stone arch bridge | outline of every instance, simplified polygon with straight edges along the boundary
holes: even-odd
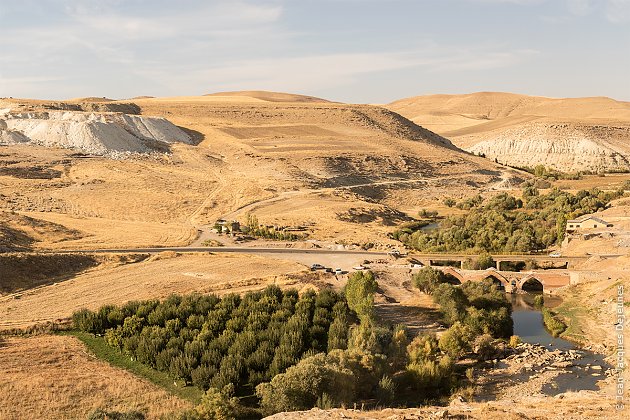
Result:
[[[458,269],[446,267],[435,267],[443,272],[452,276],[462,283],[470,281],[480,282],[487,278],[491,278],[496,283],[501,285],[507,292],[516,293],[523,291],[532,290],[548,291],[569,285],[571,281],[570,273],[566,270],[531,271],[525,272],[519,272],[499,271],[493,268],[485,270],[468,270]]]

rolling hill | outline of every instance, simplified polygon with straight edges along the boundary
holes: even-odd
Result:
[[[606,97],[574,98],[561,99],[492,92],[482,92],[465,95],[430,95],[402,99],[389,104],[388,108],[416,122],[422,121],[423,125],[439,134],[452,140],[454,144],[476,154],[482,154],[501,163],[521,167],[532,167],[539,164],[566,172],[585,171],[602,172],[630,171],[630,103],[617,101]]]
[[[387,236],[393,225],[408,218],[429,202],[442,202],[446,192],[457,199],[481,188],[490,188],[507,178],[520,176],[481,158],[465,153],[440,136],[382,107],[321,102],[304,102],[297,96],[296,102],[250,101],[237,95],[138,99],[133,102],[105,102],[106,107],[133,106],[142,121],[165,121],[180,128],[191,141],[168,142],[168,153],[111,159],[106,153],[77,155],[76,151],[45,147],[56,144],[13,144],[2,148],[2,209],[19,212],[36,219],[79,230],[83,235],[63,242],[41,240],[34,245],[57,249],[106,246],[184,245],[193,241],[199,227],[213,224],[219,218],[246,220],[248,213],[255,214],[262,223],[306,227],[311,238],[346,243],[389,243]],[[73,118],[96,118],[102,117],[94,112],[74,111]],[[36,101],[28,104],[35,113],[51,104]],[[106,112],[107,119],[121,119],[125,114]],[[56,103],[57,108],[73,105]]]

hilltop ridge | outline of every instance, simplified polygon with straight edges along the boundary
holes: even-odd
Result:
[[[541,164],[561,171],[626,171],[630,169],[630,102],[617,101],[607,97],[563,98],[552,98],[497,92],[481,92],[464,95],[431,95],[406,98],[387,104],[388,108],[414,121],[420,121],[429,129],[451,140],[456,145],[473,153],[482,154],[501,163],[521,167]]]

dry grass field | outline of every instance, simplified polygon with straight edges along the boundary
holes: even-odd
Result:
[[[91,309],[96,309],[106,304],[120,304],[132,300],[155,299],[164,298],[173,293],[184,294],[194,292],[223,294],[232,292],[239,293],[254,289],[260,289],[275,283],[282,285],[293,281],[285,275],[299,273],[305,270],[304,266],[294,262],[248,255],[223,255],[162,253],[142,261],[128,264],[105,264],[78,275],[72,279],[36,288],[17,294],[0,297],[0,329],[21,328],[40,323],[68,318],[74,311],[84,307]]]
[[[176,412],[190,407],[190,403],[170,395],[162,389],[123,370],[115,368],[87,353],[83,344],[73,337],[67,336],[37,336],[30,338],[6,338],[0,346],[0,402],[0,419],[71,419],[86,418],[88,413],[98,408],[123,411],[136,410],[144,412],[149,419],[156,419],[165,414]]]

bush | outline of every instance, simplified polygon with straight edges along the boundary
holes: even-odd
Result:
[[[450,390],[453,384],[453,360],[447,355],[435,360],[420,360],[409,364],[407,368],[407,373],[410,387],[417,392],[420,393],[425,397],[436,396],[446,390]]]
[[[461,287],[456,287],[446,283],[442,283],[433,290],[433,299],[440,307],[440,311],[446,323],[450,325],[454,324],[455,322],[463,320],[466,314],[466,309],[469,304],[468,300]]]
[[[508,345],[512,348],[516,348],[521,342],[521,341],[520,337],[516,335],[512,335],[509,339]]]
[[[536,295],[534,299],[534,306],[537,308],[542,308],[544,305],[544,296],[542,295]]]
[[[493,337],[489,334],[482,334],[484,335],[477,336],[474,340],[472,347],[473,352],[476,354],[478,359],[482,361],[488,360],[494,358],[495,352],[496,354],[496,349],[494,345],[494,341]]]
[[[378,288],[378,284],[375,279],[374,274],[370,271],[358,271],[351,274],[345,287],[345,295],[349,308],[355,312],[362,319],[371,320],[373,317],[373,308],[374,294]]]
[[[376,396],[380,404],[390,404],[394,400],[396,393],[396,387],[394,381],[388,376],[383,376],[379,382]]]
[[[552,335],[553,337],[557,337],[565,331],[567,327],[562,321],[558,320],[552,312],[547,308],[543,307],[542,310],[543,320],[546,327]]]
[[[471,350],[470,345],[472,337],[472,332],[470,328],[458,322],[456,322],[440,336],[439,343],[439,348],[444,352],[454,359],[456,359],[462,356]]]
[[[233,386],[226,386],[220,391],[214,388],[208,389],[202,398],[200,403],[195,409],[199,419],[204,420],[231,420],[237,418],[238,399],[233,396],[234,389]]]
[[[432,294],[437,286],[443,283],[452,283],[453,281],[451,278],[440,270],[427,266],[419,270],[412,278],[413,285],[426,294]]]
[[[355,381],[352,371],[329,361],[325,354],[318,354],[302,360],[298,364],[287,369],[285,373],[277,375],[268,383],[261,384],[256,387],[256,394],[260,399],[260,405],[264,414],[269,415],[279,412],[306,410],[314,407],[324,392],[331,398],[329,405],[334,406],[353,401],[355,397]]]

